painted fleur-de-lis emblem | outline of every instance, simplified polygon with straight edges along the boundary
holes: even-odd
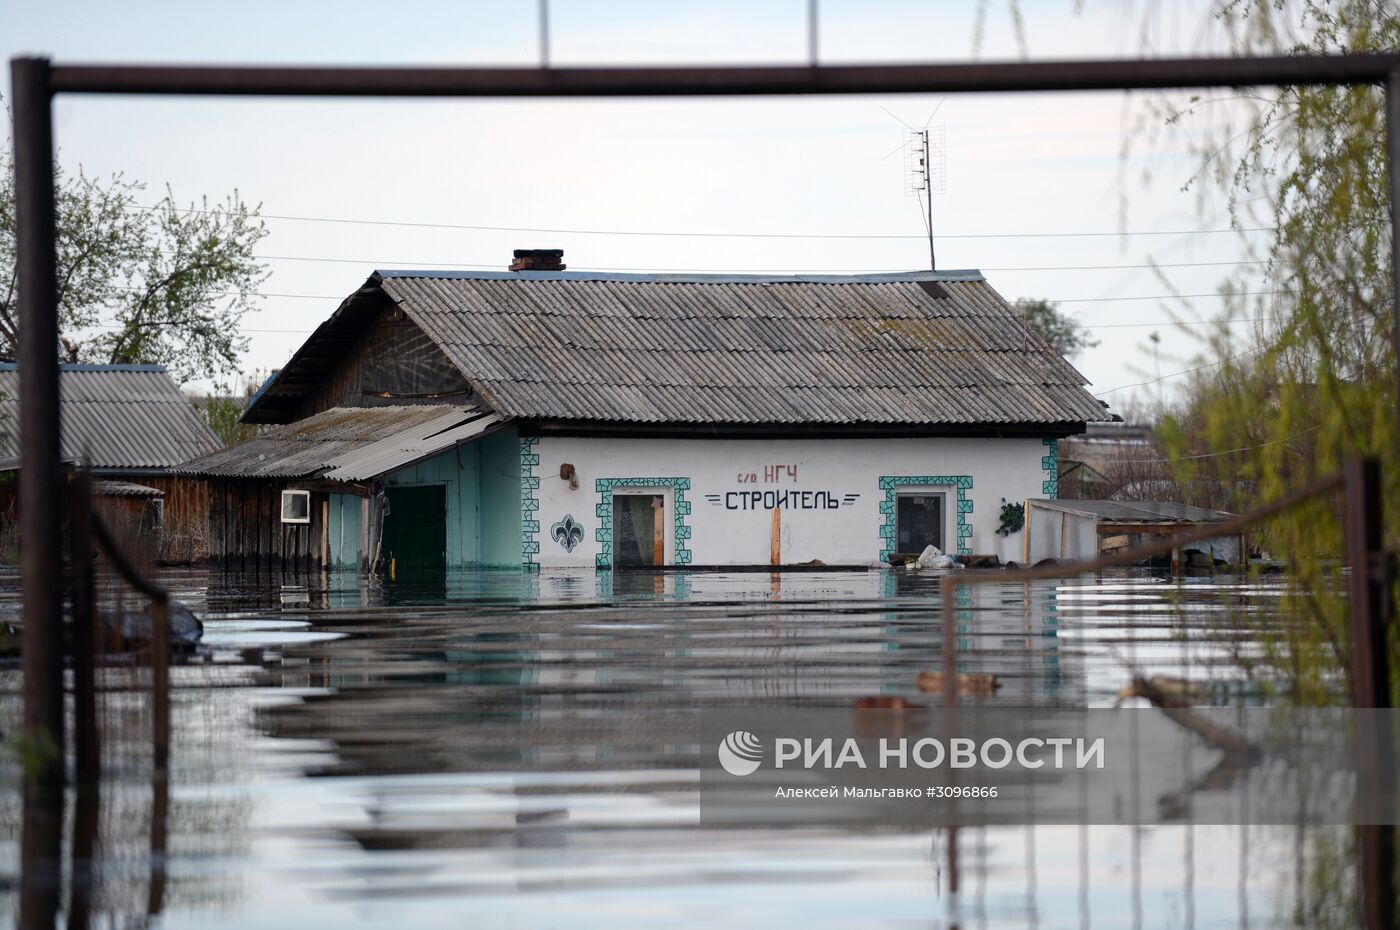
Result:
[[[570,554],[578,544],[584,539],[584,529],[582,525],[575,521],[572,515],[566,514],[562,521],[553,524],[551,529],[553,539],[560,543]]]

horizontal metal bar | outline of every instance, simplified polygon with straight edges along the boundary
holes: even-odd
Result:
[[[213,66],[92,64],[53,65],[50,80],[54,93],[285,96],[457,96],[461,97],[758,95],[1066,91],[1381,83],[1400,68],[1400,54],[1357,55],[928,64],[591,68],[228,67]]]
[[[165,588],[147,578],[136,568],[98,515],[92,514],[92,530],[100,549],[105,553],[114,570],[139,592],[159,603],[165,603],[169,596]]]

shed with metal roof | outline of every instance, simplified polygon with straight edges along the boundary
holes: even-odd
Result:
[[[1045,559],[1080,560],[1126,548],[1146,538],[1177,535],[1204,526],[1233,519],[1234,514],[1171,501],[1056,500],[1034,499],[1026,501],[1024,548],[1026,561],[1033,564]],[[1194,549],[1203,565],[1218,561],[1233,565],[1241,565],[1248,550],[1241,535],[1226,535],[1196,543]],[[1170,561],[1173,569],[1179,571],[1182,566],[1182,553],[1175,553]]]
[[[98,478],[99,496],[109,504],[120,500],[145,534],[159,528],[153,539],[155,555],[164,561],[183,562],[204,558],[209,498],[203,479],[174,475],[173,467],[219,448],[222,444],[191,401],[159,365],[127,364],[64,364],[60,366],[61,446],[64,463],[88,467]],[[19,371],[15,363],[0,363],[0,471],[19,468]],[[12,483],[0,488],[0,511],[15,506]]]
[[[101,475],[161,475],[172,467],[220,447],[221,443],[190,401],[168,375],[162,365],[60,365],[60,386],[62,429],[61,441],[63,458],[86,465]],[[20,378],[16,363],[0,363],[0,459],[18,456]]]

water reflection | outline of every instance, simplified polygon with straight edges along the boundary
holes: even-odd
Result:
[[[143,702],[132,669],[107,668],[105,782],[99,796],[70,800],[69,873],[59,874],[53,819],[19,804],[17,757],[6,755],[0,841],[12,915],[64,911],[69,925],[251,926],[446,925],[461,915],[498,926],[943,926],[1318,926],[1346,913],[1349,862],[1345,832],[1222,827],[963,829],[956,836],[701,828],[697,816],[696,743],[686,721],[696,709],[753,705],[848,706],[855,698],[881,694],[927,703],[914,684],[918,672],[942,667],[937,577],[905,572],[762,574],[468,572],[367,581],[355,575],[239,576],[181,570],[163,580],[208,618],[206,644],[175,670],[174,745],[169,783],[151,782]],[[1014,706],[1107,705],[1134,670],[1218,685],[1197,692],[1218,704],[1261,700],[1267,683],[1242,659],[1259,652],[1238,630],[1278,608],[1278,588],[1219,578],[1181,585],[1125,574],[1099,582],[988,585],[959,594],[956,617],[960,670],[997,676],[1001,688],[975,700]],[[7,670],[0,717],[7,733],[18,723],[16,672]],[[16,612],[14,585],[4,584],[0,614]]]

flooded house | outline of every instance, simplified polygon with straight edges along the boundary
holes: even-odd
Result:
[[[1057,441],[1111,417],[1073,366],[1024,327],[1021,317],[976,270],[846,276],[660,275],[565,271],[556,250],[519,251],[511,272],[377,271],[339,306],[250,401],[243,420],[264,427],[251,441],[200,457],[180,467],[211,482],[210,555],[228,564],[386,571],[452,567],[864,566],[932,545],[952,553],[1022,556],[1017,531],[1002,534],[1001,504],[1057,495]]]
[[[147,534],[158,531],[160,557],[182,562],[203,556],[208,499],[202,480],[172,473],[172,467],[220,447],[220,440],[162,366],[134,364],[61,364],[60,369],[61,452],[65,462],[90,468],[101,514]],[[15,476],[19,465],[19,415],[20,379],[16,363],[0,363],[0,513],[13,515],[17,505]]]

